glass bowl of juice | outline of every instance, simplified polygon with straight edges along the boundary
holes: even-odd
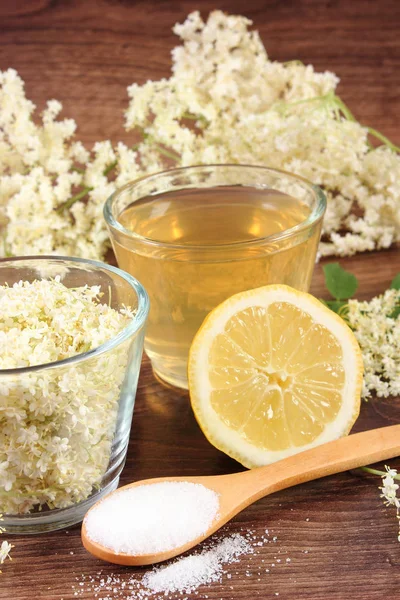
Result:
[[[309,290],[327,201],[321,189],[302,178],[286,172],[264,167],[240,165],[210,165],[173,169],[138,179],[117,190],[106,202],[104,212],[114,250],[119,266],[143,282],[149,295],[151,306],[145,340],[145,350],[151,361],[154,373],[165,382],[187,389],[187,358],[192,339],[208,313],[221,302],[235,293],[269,284],[282,283],[304,291]]]

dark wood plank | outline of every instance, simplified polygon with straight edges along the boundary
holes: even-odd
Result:
[[[217,5],[214,1],[151,2],[90,0],[81,1],[20,0],[19,4],[25,4],[27,13],[2,18],[2,31],[0,39],[0,68],[15,67],[26,82],[27,92],[41,109],[46,99],[55,97],[62,101],[67,115],[77,120],[81,137],[89,143],[105,138],[119,139],[123,136],[122,113],[127,104],[126,87],[133,81],[142,82],[168,75],[170,68],[169,51],[178,43],[170,28],[176,21],[182,22],[189,12],[200,8],[204,16]],[[382,0],[378,3],[365,0],[354,2],[323,0],[291,0],[283,2],[274,0],[256,0],[250,3],[242,0],[222,1],[218,3],[218,7],[232,13],[244,14],[253,20],[260,32],[271,58],[282,61],[295,58],[314,65],[317,70],[334,70],[341,78],[340,92],[359,118],[399,141],[396,118],[400,93],[399,71],[398,26],[400,19],[400,4],[395,0]],[[48,7],[31,13],[29,4]],[[11,14],[14,2],[4,2]]]
[[[204,15],[216,6],[212,1],[150,2],[91,0],[82,1],[18,0],[3,3],[0,9],[0,68],[15,67],[25,80],[28,94],[41,109],[48,98],[56,97],[64,103],[66,114],[78,120],[78,136],[88,144],[103,138],[126,139],[121,116],[126,103],[126,85],[168,75],[170,66],[169,51],[176,43],[170,27],[199,6]],[[267,528],[279,539],[262,547],[258,555],[232,567],[232,579],[202,590],[198,597],[221,599],[257,597],[289,600],[362,599],[400,598],[400,547],[396,539],[397,525],[393,512],[383,509],[376,480],[353,473],[345,473],[274,495],[249,508],[231,524],[229,530],[251,529],[260,534]],[[400,142],[397,124],[400,58],[398,35],[400,20],[400,5],[396,0],[347,2],[343,0],[260,1],[221,0],[218,7],[253,18],[271,57],[281,61],[296,58],[313,63],[317,69],[334,69],[342,78],[340,92],[359,118]],[[214,474],[236,471],[242,467],[209,445],[195,423],[186,394],[162,387],[154,378],[145,358],[139,384],[130,446],[122,483],[147,477],[167,475]],[[0,599],[73,599],[75,590],[83,589],[78,598],[93,599],[95,593],[78,584],[82,574],[93,577],[99,570],[120,575],[123,580],[136,571],[102,564],[88,555],[80,544],[79,526],[69,530],[40,536],[15,536],[14,561],[4,565],[0,581]],[[357,256],[340,262],[360,278],[359,298],[368,298],[384,290],[400,268],[400,254],[397,248],[388,251]],[[365,403],[356,429],[365,429],[400,420],[400,401],[392,400]],[[321,265],[317,265],[311,291],[317,295],[324,295]],[[120,598],[119,592],[99,595]]]

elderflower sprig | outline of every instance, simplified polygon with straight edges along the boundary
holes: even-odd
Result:
[[[108,196],[127,180],[146,172],[137,164],[137,153],[120,142],[114,148],[109,141],[97,142],[89,153],[80,142],[75,140],[76,123],[70,119],[59,120],[62,105],[54,99],[48,102],[39,122],[35,114],[35,106],[25,96],[24,83],[15,70],[9,69],[0,73],[0,256],[43,254],[55,254],[79,256],[96,259],[103,257],[109,246],[109,241],[102,215],[103,205]]]
[[[366,401],[374,393],[379,397],[396,396],[400,394],[400,274],[394,278],[389,289],[382,294],[368,301],[359,301],[353,298],[358,286],[357,277],[343,269],[338,263],[331,263],[324,266],[325,284],[333,299],[323,301],[329,308],[340,315],[352,329],[361,349],[364,365],[364,374],[362,396]]]
[[[361,251],[387,247],[400,238],[399,210],[400,206],[400,158],[397,154],[398,147],[374,129],[359,125],[351,111],[335,91],[339,79],[332,73],[315,73],[312,67],[299,62],[279,63],[270,61],[257,33],[249,30],[250,21],[241,17],[227,16],[215,10],[204,23],[198,12],[192,13],[182,25],[175,26],[174,30],[182,39],[184,45],[173,50],[173,73],[169,79],[140,86],[134,84],[128,89],[131,100],[126,116],[127,129],[143,128],[148,135],[180,155],[182,165],[215,162],[252,163],[269,165],[298,173],[322,186],[329,197],[320,254],[350,255]],[[195,115],[202,126],[197,128],[188,127],[186,120],[188,114]],[[372,135],[384,144],[375,149],[369,139]]]
[[[380,496],[383,500],[386,507],[393,506],[396,508],[396,516],[398,520],[399,527],[398,540],[400,543],[400,498],[396,495],[400,486],[394,481],[400,480],[400,476],[395,468],[394,470],[385,464],[385,471],[383,471],[369,467],[360,467],[360,470],[371,474],[380,476],[382,480],[382,486],[378,488],[381,490]]]
[[[400,273],[393,280],[389,290],[367,302],[361,302],[352,298],[356,292],[358,285],[357,278],[351,273],[342,268],[338,263],[330,263],[323,266],[326,287],[334,300],[322,300],[329,308],[340,315],[352,329],[359,343],[363,357],[364,373],[362,396],[366,400],[374,393],[379,397],[395,396],[400,394]],[[362,471],[382,477],[381,496],[386,506],[394,506],[399,524],[398,539],[400,543],[400,500],[397,495],[399,485],[395,481],[400,479],[397,470],[386,466],[384,471],[369,467],[359,467]]]

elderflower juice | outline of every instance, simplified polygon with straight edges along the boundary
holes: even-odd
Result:
[[[180,387],[187,387],[187,358],[192,339],[206,316],[218,304],[235,293],[273,283],[283,283],[301,290],[308,290],[314,265],[325,201],[319,189],[291,175],[259,167],[221,165],[173,170],[133,182],[112,196],[106,204],[105,213],[119,266],[139,279],[148,291],[151,305],[145,341],[145,348],[154,370],[163,380]]]

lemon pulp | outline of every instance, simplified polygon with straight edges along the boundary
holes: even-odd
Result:
[[[362,359],[360,350],[352,332],[342,320],[310,295],[282,285],[274,285],[238,294],[228,299],[211,312],[196,335],[190,352],[189,365],[190,396],[194,413],[204,433],[213,444],[247,466],[262,465],[347,434],[359,413],[362,378]]]
[[[323,430],[325,424],[333,420],[338,413],[342,401],[341,392],[344,386],[345,374],[341,364],[343,354],[339,344],[324,326],[313,323],[311,317],[296,307],[286,302],[274,302],[267,308],[255,306],[238,313],[228,321],[223,334],[219,334],[212,343],[209,356],[210,363],[211,405],[226,425],[240,433],[249,441],[261,448],[279,450],[291,445],[300,446],[313,441]]]

